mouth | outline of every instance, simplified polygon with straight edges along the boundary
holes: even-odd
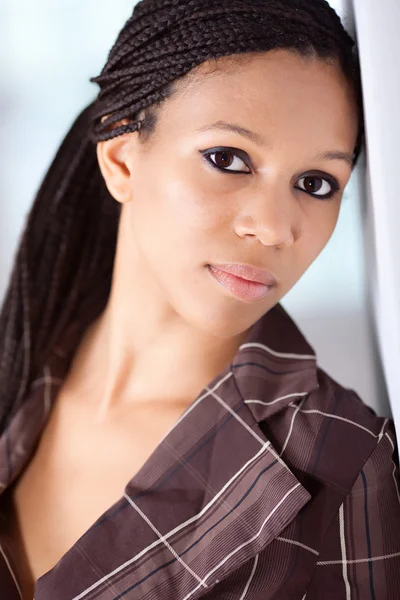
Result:
[[[254,267],[248,267],[245,265],[230,265],[226,267],[231,271],[235,271],[235,273],[226,271],[222,268],[208,264],[206,266],[213,279],[215,280],[237,298],[247,302],[255,302],[269,295],[276,286],[276,280],[272,275],[265,271],[258,270]],[[253,280],[256,278],[258,279],[263,278],[262,282]],[[248,279],[244,277],[245,272],[247,277],[252,277],[252,279]]]

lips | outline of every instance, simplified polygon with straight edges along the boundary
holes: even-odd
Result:
[[[262,284],[271,287],[275,286],[277,282],[274,276],[268,271],[255,266],[242,263],[231,263],[227,264],[219,264],[211,265],[219,270],[230,274],[245,280]]]
[[[228,290],[229,294],[245,302],[256,302],[271,294],[276,284],[276,280],[270,273],[253,266],[243,265],[207,265],[208,270],[213,279],[221,286]],[[257,278],[257,280],[249,279],[249,277]],[[230,273],[225,269],[229,268]],[[235,274],[240,272],[240,276]],[[261,279],[265,282],[257,281]],[[244,279],[243,275],[247,276]],[[235,273],[230,272],[235,271]]]

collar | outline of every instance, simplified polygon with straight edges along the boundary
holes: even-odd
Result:
[[[231,364],[212,381],[185,411],[175,425],[163,438],[151,456],[127,484],[120,500],[99,518],[96,522],[64,556],[57,566],[38,580],[34,600],[104,598],[111,585],[113,597],[150,598],[166,597],[195,600],[264,549],[295,517],[311,496],[280,457],[258,423],[317,387],[315,354],[283,308],[278,304],[252,327]],[[62,349],[56,349],[51,365],[47,365],[42,378],[33,384],[31,394],[0,440],[0,479],[6,488],[25,465],[39,436],[66,372],[67,358]],[[71,328],[66,344],[76,339],[79,332],[76,325]]]
[[[247,337],[239,349],[232,363],[231,367],[240,393],[244,401],[248,406],[257,422],[265,420],[280,411],[285,409],[291,402],[300,399],[319,387],[317,375],[317,358],[315,352],[294,322],[281,305],[277,304],[274,308],[264,315],[250,330]]]

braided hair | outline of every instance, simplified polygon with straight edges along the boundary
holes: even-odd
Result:
[[[26,219],[0,315],[0,433],[23,401],[34,379],[40,373],[51,351],[61,340],[66,327],[75,320],[80,322],[82,331],[104,310],[110,292],[121,206],[108,191],[98,165],[96,143],[137,130],[140,141],[147,139],[157,129],[157,107],[173,95],[175,82],[192,72],[203,63],[224,56],[268,51],[277,48],[291,49],[303,56],[337,61],[355,91],[360,113],[359,135],[354,155],[354,165],[363,143],[363,119],[360,74],[355,42],[345,30],[338,16],[325,0],[218,0],[141,0],[120,32],[99,75],[90,79],[100,87],[99,96],[79,114],[61,144],[38,190],[32,207]]]

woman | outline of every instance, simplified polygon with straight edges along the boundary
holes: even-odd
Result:
[[[322,0],[142,0],[122,30],[99,77],[91,79],[101,86],[99,97],[80,114],[62,144],[39,191],[24,231],[1,317],[1,406],[0,471],[2,511],[0,597],[42,600],[101,599],[244,599],[249,600],[398,598],[400,561],[398,473],[394,423],[375,415],[353,391],[343,388],[318,367],[314,352],[279,302],[324,248],[336,225],[342,196],[362,145],[362,106],[358,65],[353,44],[333,10]]]

